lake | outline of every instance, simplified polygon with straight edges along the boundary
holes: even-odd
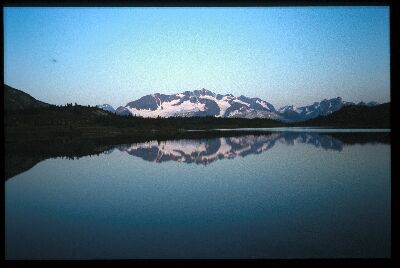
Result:
[[[14,169],[5,184],[5,259],[125,259],[148,258],[380,258],[390,258],[391,236],[391,166],[389,133],[323,133],[316,131],[276,131],[269,133],[189,139],[148,141],[102,147],[95,152],[80,154],[79,158],[63,153],[45,155],[42,150],[37,151],[37,156],[23,152],[10,157]]]

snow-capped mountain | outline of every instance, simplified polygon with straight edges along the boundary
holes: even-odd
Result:
[[[273,105],[265,101],[258,98],[249,98],[244,96],[236,97],[231,94],[223,95],[214,93],[205,89],[200,90],[190,91],[171,95],[160,94],[158,93],[145,96],[137,100],[130,102],[125,106],[133,115],[146,117],[150,117],[191,116],[204,116],[227,117],[239,117],[252,118],[256,117],[275,118],[275,109]]]
[[[168,95],[158,93],[144,96],[123,106],[118,107],[114,112],[120,115],[130,115],[146,117],[170,117],[177,116],[181,117],[202,116],[249,118],[266,118],[290,122],[298,122],[330,114],[340,109],[346,105],[356,105],[355,103],[348,102],[344,101],[339,97],[327,100],[326,98],[320,102],[316,102],[311,105],[301,107],[285,106],[277,109],[270,103],[259,98],[250,98],[242,95],[237,98],[231,94],[221,95],[203,88],[202,90],[187,91],[180,93]],[[373,101],[368,103],[359,103],[358,105],[366,105],[371,106],[379,104]],[[104,104],[105,110],[109,109],[110,105]]]
[[[106,111],[108,111],[114,113],[115,113],[115,110],[111,105],[107,104],[101,104],[103,105],[99,105],[95,106]]]
[[[131,112],[126,108],[122,106],[119,106],[115,111],[116,114],[125,116],[130,115],[131,115]]]

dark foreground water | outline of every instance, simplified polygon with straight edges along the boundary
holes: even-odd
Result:
[[[6,259],[91,259],[176,258],[390,258],[390,208],[390,142],[379,139],[358,139],[347,133],[337,136],[318,133],[275,132],[267,135],[251,135],[192,140],[156,141],[116,146],[97,156],[87,156],[76,159],[58,157],[43,160],[30,169],[6,180],[5,197]]]

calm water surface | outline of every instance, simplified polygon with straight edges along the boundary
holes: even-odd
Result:
[[[164,141],[120,145],[97,156],[86,156],[75,160],[58,157],[41,161],[32,168],[7,180],[5,189],[6,259],[95,259],[158,258],[381,258],[390,257],[390,143],[345,141],[325,134],[277,132],[269,135],[230,137],[207,139]]]

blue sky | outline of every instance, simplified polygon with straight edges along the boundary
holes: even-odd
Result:
[[[389,7],[225,8],[49,8],[4,8],[4,27],[5,83],[22,90],[43,101],[55,104],[74,102],[86,105],[108,103],[116,107],[123,105],[144,95],[158,92],[168,94],[204,88],[223,94],[243,95],[265,99],[277,108],[287,104],[306,105],[320,100],[339,96],[348,101],[373,101],[385,102],[390,100],[390,56]]]

